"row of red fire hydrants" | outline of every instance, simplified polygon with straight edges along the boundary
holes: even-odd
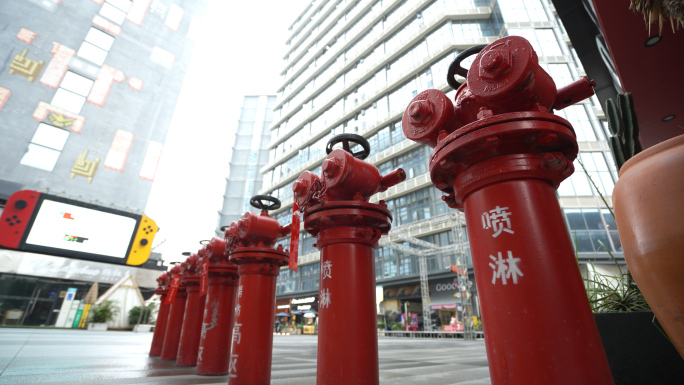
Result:
[[[261,215],[248,212],[238,223],[234,223],[226,231],[226,239],[214,238],[180,264],[158,278],[159,287],[156,293],[162,296],[150,354],[166,360],[175,360],[178,366],[197,366],[197,375],[229,375],[237,378],[238,370],[242,375],[237,383],[265,383],[270,377],[270,353],[272,342],[272,323],[275,299],[275,281],[281,266],[287,263],[288,257],[282,246],[274,247],[275,241],[289,232],[290,226],[282,226],[264,210]]]
[[[355,370],[359,372],[358,378],[364,378],[378,369],[376,325],[375,280],[373,249],[377,247],[380,237],[390,230],[391,215],[384,203],[369,203],[371,195],[404,181],[405,175],[401,168],[382,177],[376,167],[362,160],[369,154],[368,142],[361,140],[362,151],[352,155],[349,142],[359,141],[358,137],[340,136],[331,141],[328,157],[323,164],[323,178],[305,171],[292,187],[295,192],[295,212],[292,223],[284,226],[268,215],[268,210],[278,208],[281,202],[269,196],[254,196],[251,201],[252,205],[262,210],[260,214],[249,212],[225,229],[225,239],[214,238],[180,264],[158,278],[159,286],[157,291],[162,301],[154,334],[150,355],[176,361],[179,366],[197,366],[197,373],[204,375],[229,375],[231,384],[266,384],[270,382],[276,279],[282,267],[296,261],[296,255],[275,242],[280,238],[291,235],[291,250],[296,250],[300,230],[298,206],[305,208],[305,229],[317,238],[317,246],[321,251],[321,295],[319,306],[319,357],[344,354],[334,360],[318,359],[318,376],[346,378]],[[354,329],[355,338],[362,338],[365,346],[362,353],[347,333]],[[349,308],[357,309],[354,314],[338,317]],[[332,145],[343,142],[343,149],[332,150]]]
[[[415,96],[404,113],[402,127],[407,138],[434,147],[429,166],[433,186],[446,194],[443,199],[452,208],[464,210],[480,306],[492,384],[613,384],[612,377],[584,289],[571,242],[555,193],[559,183],[571,175],[579,147],[571,124],[551,112],[593,96],[592,84],[586,77],[558,90],[550,76],[540,67],[536,53],[524,38],[511,36],[460,54],[449,69],[449,84],[458,91],[453,102],[440,90],[428,90]],[[321,177],[305,170],[293,185],[294,203],[292,224],[283,226],[266,212],[280,206],[276,199],[262,196],[253,197],[252,204],[262,210],[260,214],[248,213],[225,231],[225,239],[216,238],[159,279],[162,301],[150,355],[176,360],[180,366],[197,365],[197,374],[230,375],[230,385],[270,383],[276,277],[285,264],[295,270],[301,211],[304,230],[316,238],[316,246],[320,251],[319,316],[317,384],[379,384],[376,319],[374,250],[391,226],[392,215],[383,200],[371,204],[370,197],[402,182],[407,176],[400,168],[382,177],[376,167],[363,160],[371,152],[368,143],[360,136],[345,134],[333,138],[328,144]],[[276,241],[290,233],[290,252],[276,245]],[[460,62],[477,52],[470,70],[460,68]],[[461,86],[455,81],[455,73],[467,78]],[[421,186],[406,183],[401,192]],[[340,141],[344,148],[332,150]]]

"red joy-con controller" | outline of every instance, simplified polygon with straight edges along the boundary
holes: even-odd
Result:
[[[32,215],[40,197],[41,193],[30,190],[23,190],[12,194],[8,200],[0,218],[0,246],[7,248],[16,249],[19,247],[22,238],[27,228]]]

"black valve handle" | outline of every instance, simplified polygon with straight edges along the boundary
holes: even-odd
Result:
[[[281,207],[281,201],[274,197],[267,195],[254,195],[250,200],[250,204],[254,207],[259,209],[268,211],[271,210],[275,210]],[[265,204],[264,201],[271,202],[271,204]]]
[[[329,154],[333,151],[333,146],[339,143],[343,143],[343,149],[348,152],[354,157],[362,160],[367,158],[370,153],[370,145],[368,141],[363,137],[359,135],[355,134],[345,133],[347,134],[340,134],[335,136],[329,140],[326,146],[326,153]],[[364,149],[353,154],[350,147],[350,143],[358,144]]]
[[[447,75],[447,83],[456,91],[462,84],[455,80],[455,75],[459,75],[466,78],[469,70],[461,66],[462,61],[471,56],[477,54],[487,47],[487,45],[479,45],[467,49],[459,53],[451,64],[449,65]]]

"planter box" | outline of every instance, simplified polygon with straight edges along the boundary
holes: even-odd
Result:
[[[684,362],[673,345],[668,341],[652,323],[653,312],[632,312],[630,313],[595,313],[594,315],[609,364],[616,385],[637,385],[652,384],[667,385],[671,384],[678,385],[684,384]]]
[[[108,330],[108,326],[107,323],[88,323],[87,330],[98,331],[106,331]]]
[[[139,324],[141,325],[134,326],[133,332],[151,332],[154,325],[146,324]]]

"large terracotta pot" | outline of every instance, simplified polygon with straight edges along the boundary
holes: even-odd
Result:
[[[614,212],[626,262],[633,277],[663,328],[674,344],[680,355],[684,358],[684,134],[649,148],[630,159],[622,167],[613,194]]]

